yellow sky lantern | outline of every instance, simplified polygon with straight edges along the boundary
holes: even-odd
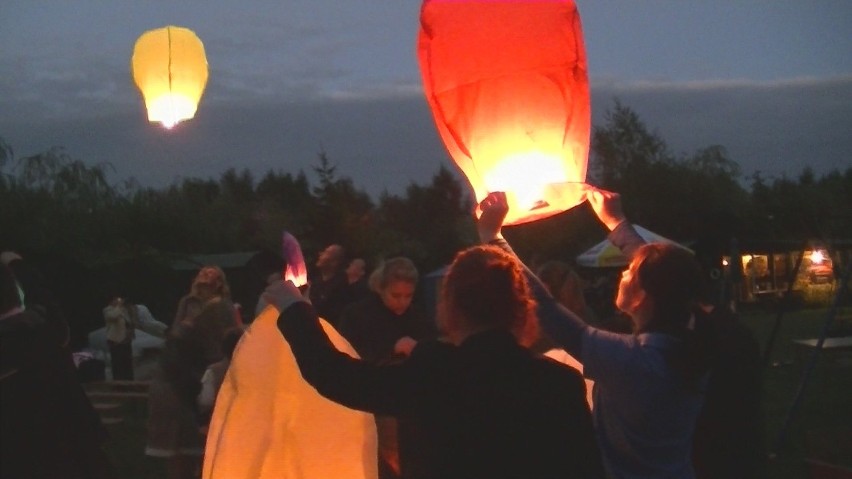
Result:
[[[144,98],[150,122],[160,122],[165,128],[170,128],[182,121],[193,118],[207,82],[208,74],[208,67],[203,44],[193,31],[180,26],[168,26],[144,32],[135,43],[131,65],[134,79]]]
[[[421,27],[418,39],[418,54],[425,94],[441,137],[455,163],[468,179],[478,203],[491,191],[505,191],[510,204],[506,225],[530,222],[567,210],[583,201],[587,164],[591,118],[586,58],[579,15],[573,0],[492,2],[424,0],[421,10]]]

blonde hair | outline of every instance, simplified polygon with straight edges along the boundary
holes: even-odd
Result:
[[[231,300],[231,291],[224,272],[219,266],[213,265],[208,265],[201,268],[193,280],[191,287],[191,295],[195,296],[199,296],[199,286],[203,283],[207,276],[202,274],[207,271],[212,271],[215,273],[213,283],[213,295]]]
[[[369,278],[368,283],[370,289],[379,294],[393,282],[401,281],[416,285],[419,278],[419,274],[417,268],[411,260],[405,257],[396,257],[384,261],[372,272]]]

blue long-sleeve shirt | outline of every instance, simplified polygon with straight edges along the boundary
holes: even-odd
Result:
[[[537,301],[540,325],[550,338],[584,364],[584,376],[595,381],[593,417],[597,436],[608,474],[616,478],[655,478],[664,477],[693,478],[694,474],[690,458],[692,437],[696,420],[702,406],[703,396],[699,391],[685,386],[667,364],[665,354],[679,339],[660,333],[619,334],[601,330],[588,325],[578,316],[556,301],[538,278],[527,269],[528,278]],[[631,258],[644,241],[629,223],[623,222],[610,233],[609,240]],[[507,242],[498,239],[493,243],[512,253]]]

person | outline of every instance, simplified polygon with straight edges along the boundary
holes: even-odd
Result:
[[[584,282],[571,265],[564,261],[552,260],[543,263],[537,270],[537,275],[553,297],[559,301],[568,309],[574,312],[588,323],[594,325],[597,321],[596,315],[586,302],[584,290]]]
[[[407,360],[399,363],[379,365],[352,358],[335,350],[321,327],[315,310],[291,282],[278,282],[267,291],[268,299],[282,311],[276,324],[296,357],[302,376],[323,395],[348,407],[403,418],[413,423],[419,433],[416,446],[423,458],[416,476],[402,470],[403,477],[457,478],[602,477],[602,468],[580,374],[553,361],[536,356],[526,347],[535,335],[535,304],[518,260],[496,247],[476,246],[458,253],[444,278],[439,324],[447,340],[419,341]]]
[[[201,387],[201,377],[209,365],[223,358],[222,341],[228,330],[240,327],[230,297],[230,289],[224,272],[216,266],[205,266],[200,269],[192,283],[190,293],[180,299],[175,320],[168,330],[164,350],[160,358],[160,364],[149,388],[146,455],[166,459],[168,476],[174,479],[196,477],[199,465],[199,459],[204,452],[197,407],[197,397]]]
[[[338,244],[331,244],[320,253],[316,262],[317,274],[310,282],[309,295],[311,301],[319,315],[333,325],[337,326],[344,299],[343,295],[347,279],[342,267],[344,259],[344,251],[342,246]]]
[[[110,362],[113,380],[134,380],[135,376],[134,371],[132,343],[135,337],[135,330],[139,329],[158,337],[164,337],[168,326],[156,320],[145,305],[129,302],[119,295],[113,295],[108,304],[103,310],[103,315],[106,327],[106,335],[110,356]]]
[[[615,301],[617,307],[629,315],[634,330],[628,335],[600,330],[587,324],[549,295],[543,285],[529,272],[539,304],[539,316],[542,326],[551,338],[583,364],[585,376],[595,381],[594,398],[594,419],[597,436],[607,474],[612,478],[655,477],[694,478],[695,474],[691,459],[692,438],[703,401],[712,346],[703,320],[696,307],[701,280],[700,267],[690,251],[676,245],[651,243],[639,246],[633,253],[629,268],[623,273]],[[508,207],[504,193],[496,192],[488,195],[480,204],[481,216],[477,224],[481,241],[512,251],[500,232]],[[625,238],[637,234],[626,221],[611,221],[607,217],[606,225],[611,231],[610,240],[619,247]]]
[[[202,475],[202,479],[307,479],[324,478],[347,479],[377,479],[377,442],[374,415],[347,408],[322,396],[302,378],[288,343],[282,339],[276,327],[279,311],[270,304],[246,329],[236,348],[217,397],[207,434]],[[345,354],[357,357],[355,350],[328,322],[321,320],[322,326],[335,348]]]
[[[345,270],[345,273],[347,282],[344,289],[342,303],[344,308],[349,305],[360,301],[365,298],[369,297],[371,292],[366,275],[366,262],[361,258],[355,258],[350,261]]]
[[[23,297],[22,302],[27,308],[37,309],[47,322],[48,331],[53,337],[56,342],[66,349],[70,362],[71,358],[70,339],[70,328],[62,308],[55,296],[42,272],[16,251],[7,250],[0,253],[0,263],[7,265],[14,274],[19,289]]]
[[[704,281],[698,305],[707,317],[706,324],[711,335],[714,348],[704,404],[697,420],[692,454],[696,475],[699,479],[724,478],[760,478],[766,475],[766,463],[762,400],[762,367],[760,345],[751,330],[744,325],[728,305],[719,304],[709,283]],[[600,189],[591,189],[588,194],[589,201],[598,216],[607,227],[614,229],[627,220],[622,210],[620,194]],[[631,254],[645,242],[640,235],[627,235],[621,245],[626,254]]]
[[[437,336],[432,323],[412,304],[419,277],[418,269],[409,258],[396,257],[386,260],[377,267],[370,276],[369,283],[371,294],[362,300],[346,307],[341,314],[339,331],[355,348],[362,360],[376,363],[393,362],[406,357],[411,353],[418,340]]]
[[[190,292],[183,296],[179,301],[174,319],[171,327],[173,331],[178,328],[185,322],[190,322],[199,315],[202,309],[211,303],[219,302],[231,308],[235,322],[237,315],[231,299],[231,292],[224,272],[219,266],[209,265],[201,268],[196,275],[191,283]]]
[[[29,479],[59,477],[73,479],[112,479],[117,475],[103,448],[107,436],[82,389],[73,370],[69,368],[66,346],[57,340],[55,328],[36,308],[28,308],[22,303],[18,283],[11,270],[6,264],[0,264],[0,477]]]
[[[411,306],[420,274],[410,258],[396,257],[385,260],[370,275],[369,284],[372,294],[360,301],[345,307],[341,315],[339,332],[353,345],[362,360],[376,364],[399,362],[408,357],[419,340],[435,337],[437,332],[434,326],[418,308]],[[418,451],[408,448],[409,436],[417,433],[406,421],[397,422],[393,417],[376,416],[379,438],[380,460],[379,467],[380,477],[396,477],[401,468],[411,470],[415,461],[408,459]]]
[[[752,332],[729,307],[705,302],[701,306],[708,315],[708,322],[718,347],[712,361],[704,405],[697,420],[693,449],[693,461],[698,479],[746,478],[761,478],[767,475],[767,463],[763,400],[763,367],[760,345]]]

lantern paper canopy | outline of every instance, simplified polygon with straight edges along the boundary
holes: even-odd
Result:
[[[186,28],[175,26],[168,26],[148,31],[141,35],[135,44],[132,60],[132,72],[136,84],[141,91],[147,108],[149,121],[162,123],[167,129],[182,121],[193,118],[207,82],[208,74],[208,67],[203,44],[194,32]]]
[[[202,479],[309,479],[322,478],[345,479],[377,479],[377,441],[375,419],[372,414],[350,409],[323,397],[302,377],[290,346],[277,329],[279,311],[273,306],[267,306],[248,327],[237,345],[217,397],[207,436],[202,475]],[[327,321],[320,319],[321,324],[331,343],[340,351],[352,357],[359,357],[351,345]]]
[[[506,225],[530,222],[567,210],[583,201],[590,132],[590,101],[585,52],[579,15],[573,1],[546,0],[532,1],[473,1],[425,0],[421,8],[421,27],[418,40],[418,55],[425,93],[441,137],[455,163],[467,178],[479,203],[490,191],[505,191],[510,204]]]

